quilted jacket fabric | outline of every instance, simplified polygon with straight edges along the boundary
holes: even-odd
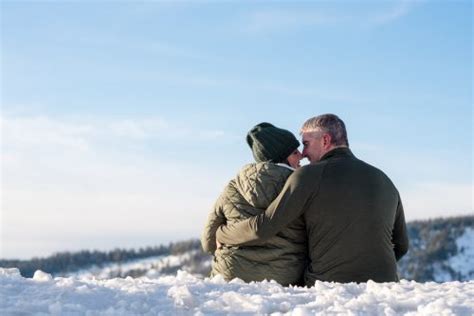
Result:
[[[216,250],[216,231],[220,225],[235,223],[261,213],[265,210],[281,191],[287,179],[292,172],[291,168],[277,164],[265,162],[248,164],[242,168],[236,178],[230,181],[216,202],[209,215],[201,240],[202,246],[204,250],[214,255],[211,276],[220,274],[227,280],[239,278],[247,282],[253,281],[274,280],[283,285],[301,285],[307,258],[306,232],[303,218],[299,217],[275,236],[252,246],[242,247],[224,247]]]

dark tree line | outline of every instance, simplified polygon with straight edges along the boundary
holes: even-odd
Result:
[[[162,245],[158,246],[139,248],[138,250],[132,249],[123,249],[117,248],[110,251],[86,250],[75,252],[59,252],[45,258],[33,258],[30,260],[0,260],[0,267],[7,268],[14,267],[19,269],[22,276],[31,278],[36,270],[41,270],[48,273],[54,274],[62,274],[76,271],[90,267],[94,265],[100,267],[106,264],[113,263],[121,263],[136,259],[148,258],[149,257],[183,253],[196,248],[200,245],[195,239],[191,241],[187,241],[172,243],[166,246]]]

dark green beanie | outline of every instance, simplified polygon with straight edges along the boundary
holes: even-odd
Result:
[[[299,147],[300,143],[290,131],[276,127],[269,123],[263,122],[252,128],[248,133],[246,139],[251,149],[256,162],[263,162],[267,161],[276,163],[285,162],[288,156]]]

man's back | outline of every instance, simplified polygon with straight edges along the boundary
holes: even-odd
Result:
[[[302,185],[314,186],[315,190],[304,211],[307,230],[311,262],[306,271],[306,284],[314,284],[315,280],[342,282],[364,282],[370,279],[379,282],[395,281],[398,279],[396,271],[396,257],[393,242],[397,243],[397,251],[405,253],[408,246],[403,216],[403,211],[397,190],[387,176],[379,170],[355,158],[348,148],[339,148],[330,152],[318,163],[304,167],[300,172],[307,174],[302,179],[306,179]],[[393,230],[397,215],[398,219],[396,230]],[[392,240],[392,230],[397,240]]]

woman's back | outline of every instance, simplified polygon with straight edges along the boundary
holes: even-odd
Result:
[[[297,219],[285,229],[263,243],[244,247],[223,247],[216,250],[215,241],[215,234],[218,227],[223,224],[231,224],[263,212],[276,197],[283,187],[292,170],[285,165],[265,162],[249,164],[243,167],[235,179],[231,180],[217,201],[210,215],[201,240],[204,250],[215,254],[211,275],[221,274],[228,280],[237,277],[247,282],[268,279],[273,279],[282,285],[299,284],[306,264],[306,239],[304,222],[302,218]]]

